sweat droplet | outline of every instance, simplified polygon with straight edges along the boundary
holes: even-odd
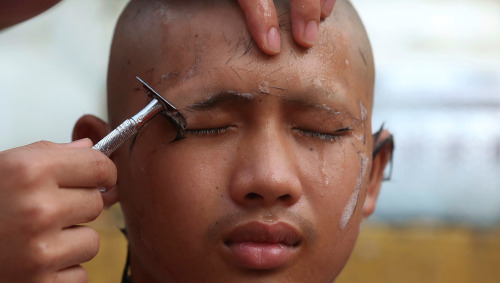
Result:
[[[323,181],[323,182],[326,187],[329,183],[328,175],[326,169],[325,171],[326,163],[325,156],[323,148],[319,148],[318,153],[318,157],[320,164],[320,168]]]
[[[272,214],[273,213],[271,213],[268,211],[266,211],[263,216],[264,221],[270,222],[274,220],[272,219],[274,218]]]

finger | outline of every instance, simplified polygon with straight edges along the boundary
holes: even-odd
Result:
[[[93,146],[92,142],[89,138],[85,138],[83,139],[77,140],[70,143],[64,144],[63,144],[60,146],[71,148],[85,148],[85,147],[89,148]]]
[[[100,187],[110,188],[114,186],[116,182],[116,168],[113,162],[107,157],[96,150],[90,148],[91,143],[87,139],[70,144],[57,144],[44,141],[35,143],[30,145],[9,150],[0,153],[1,160],[0,167],[5,172],[10,172],[10,178],[6,181],[17,182],[18,186],[22,185],[27,188],[37,188],[43,183],[51,182],[51,184],[63,187],[77,187],[75,188],[87,187],[91,188]]]
[[[56,273],[52,275],[54,276],[47,281],[48,282],[58,283],[77,282],[88,282],[88,274],[85,269],[81,266],[80,265],[76,265],[76,266],[69,267],[59,271]]]
[[[66,268],[82,264],[89,261],[97,255],[100,245],[99,234],[93,229],[86,226],[75,226],[64,229],[50,240],[52,241],[49,245],[53,246],[53,262],[55,270],[62,270]]]
[[[102,195],[98,189],[89,189],[85,188],[79,189],[72,188],[70,189],[63,189],[59,190],[57,203],[61,206],[59,212],[60,217],[58,222],[61,227],[67,227],[79,224],[90,222],[94,220],[102,213],[104,205]]]
[[[9,160],[13,161],[12,168],[23,168],[26,170],[17,170],[25,173],[30,180],[47,179],[47,177],[56,178],[57,184],[62,187],[87,187],[92,188],[99,187],[110,188],[114,186],[116,182],[116,168],[113,162],[107,157],[98,151],[91,148],[92,142],[88,139],[84,139],[66,144],[58,144],[46,141],[42,141],[8,151],[10,155]]]
[[[108,209],[110,207],[114,204],[118,202],[119,199],[118,190],[116,186],[111,189],[106,191],[101,194],[102,196],[103,201],[104,205],[104,209]]]
[[[317,42],[318,38],[318,32],[319,24],[321,13],[321,0],[291,0],[290,3],[292,26],[292,33],[296,43],[304,47],[308,48],[313,46]]]
[[[321,13],[321,18],[323,19],[329,16],[333,10],[336,0],[321,0],[321,8],[322,6]]]
[[[79,265],[92,259],[98,253],[99,247],[99,236],[96,231],[89,227],[83,226],[73,226],[73,227],[61,230],[50,231],[38,237],[33,238],[26,242],[25,246],[21,248],[19,253],[24,254],[24,259],[22,263],[26,271],[33,274],[37,274],[41,277],[50,277],[55,273],[70,267]]]
[[[53,169],[58,182],[59,186],[69,188],[75,187],[79,188],[83,187],[94,188],[98,187],[111,188],[116,184],[117,172],[116,167],[110,159],[98,151],[90,148],[80,148],[76,149],[64,149],[58,150],[58,154],[54,154],[52,157],[53,164],[57,164]]]
[[[278,20],[275,6],[272,0],[263,0],[259,1],[251,0],[238,0],[239,3],[244,13],[249,30],[256,43],[262,51],[270,55],[276,54],[280,52],[280,38]]]
[[[69,227],[77,224],[90,222],[98,217],[103,209],[103,200],[101,194],[97,188],[93,189],[84,188],[78,189],[73,188],[69,189],[57,189],[49,188],[52,190],[46,190],[42,189],[32,193],[21,201],[16,205],[17,211],[14,213],[21,217],[13,223],[24,236],[29,237],[29,235],[36,235],[52,230],[59,230],[65,227]]]
[[[28,19],[37,15],[41,13],[54,5],[60,1],[58,0],[40,0],[36,1],[0,1],[0,29],[10,26]]]
[[[25,146],[26,148],[33,149],[40,149],[61,148],[83,148],[87,147],[88,148],[92,147],[92,142],[89,138],[85,138],[83,139],[77,140],[70,143],[55,143],[47,141],[41,141],[35,142]],[[24,147],[19,147],[19,149],[23,148]]]

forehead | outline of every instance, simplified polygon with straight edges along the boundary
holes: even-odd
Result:
[[[256,46],[248,32],[244,17],[236,5],[209,5],[186,14],[181,8],[167,14],[162,8],[156,10],[153,14],[157,19],[152,21],[157,23],[155,36],[161,39],[161,47],[162,57],[166,59],[164,67],[180,69],[191,67],[197,62],[196,66],[235,65],[249,66],[260,71],[274,72],[277,68],[286,67],[293,68],[299,75],[306,72],[319,74],[327,72],[331,75],[340,74],[348,75],[364,73],[363,69],[356,65],[364,65],[353,36],[355,32],[345,24],[341,27],[339,23],[333,20],[320,23],[321,42],[312,49],[304,49],[295,44],[291,36],[289,13],[285,12],[280,15],[279,19],[282,42],[282,52],[277,56],[268,56],[261,52]],[[167,24],[164,19],[168,19]]]
[[[236,3],[209,4],[202,2],[196,7],[170,7],[165,4],[152,5],[139,21],[130,21],[136,26],[132,28],[142,30],[133,38],[128,38],[127,46],[120,47],[122,55],[128,58],[128,75],[133,76],[138,74],[143,77],[175,104],[188,104],[193,101],[184,101],[187,93],[194,100],[200,99],[199,95],[227,90],[275,95],[320,94],[329,97],[342,98],[345,103],[358,106],[361,101],[369,108],[368,95],[373,92],[373,82],[370,82],[370,71],[363,54],[361,44],[357,38],[355,28],[336,19],[332,16],[320,24],[320,42],[311,49],[304,49],[296,45],[291,36],[288,8],[278,7],[282,42],[282,52],[276,56],[265,55],[256,46],[248,32],[244,17]]]
[[[281,54],[272,57],[264,54],[258,49],[247,31],[246,25],[241,15],[233,10],[221,7],[217,9],[199,11],[187,17],[176,18],[175,22],[182,23],[168,28],[160,28],[159,33],[163,40],[164,63],[157,66],[163,74],[163,78],[172,83],[185,82],[192,79],[196,76],[206,76],[213,83],[215,78],[220,78],[223,73],[229,73],[235,81],[240,80],[239,84],[248,84],[258,83],[264,92],[269,85],[279,88],[284,88],[294,82],[299,82],[317,87],[327,86],[333,90],[340,87],[351,88],[366,81],[366,69],[357,50],[351,48],[352,40],[349,34],[328,25],[321,25],[321,43],[311,49],[305,50],[296,45],[290,35],[288,14],[281,14],[280,19],[281,23],[282,50]]]

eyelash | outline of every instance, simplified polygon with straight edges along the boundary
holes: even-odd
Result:
[[[345,128],[337,130],[334,131],[334,134],[328,134],[307,130],[298,128],[294,128],[292,129],[296,130],[303,136],[314,139],[318,139],[321,141],[328,142],[332,142],[339,141],[348,133],[353,129],[349,128]]]
[[[330,142],[340,141],[346,134],[352,130],[350,127],[344,128],[334,131],[334,134],[327,134],[298,128],[294,127],[293,129],[299,132],[303,136],[314,139],[317,139],[321,141]],[[190,129],[186,129],[184,133],[188,134],[200,136],[214,136],[221,135],[227,132],[229,126],[224,127],[214,128]]]
[[[227,126],[225,127],[213,128],[193,129],[186,129],[184,133],[189,134],[201,136],[215,136],[220,135],[226,133],[229,127]]]

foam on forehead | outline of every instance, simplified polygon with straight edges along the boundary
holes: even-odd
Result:
[[[255,45],[247,30],[243,14],[236,2],[227,0],[199,1],[132,0],[121,16],[116,29],[110,59],[108,78],[108,105],[111,122],[118,122],[126,117],[120,114],[127,106],[128,101],[127,96],[136,87],[134,77],[140,75],[153,84],[160,80],[167,81],[184,80],[196,75],[196,68],[206,62],[201,54],[208,53],[213,46],[225,44],[228,52],[234,52],[235,58],[243,58],[251,63],[260,62],[249,67],[265,70],[278,59],[263,54]],[[360,76],[367,79],[369,87],[366,96],[369,98],[366,105],[370,113],[373,90],[373,61],[370,45],[363,26],[354,9],[348,1],[337,1],[333,14],[321,23],[320,43],[311,50],[305,50],[297,46],[291,37],[288,1],[275,1],[279,16],[282,41],[282,53],[296,53],[297,63],[302,58],[313,57],[314,53],[321,52],[327,56],[319,59],[329,62],[335,60],[343,62],[334,62],[339,69],[352,67],[356,64],[364,65],[365,73]],[[148,80],[148,74],[152,74],[151,66],[158,66],[160,61],[167,65],[183,64],[183,68],[168,68],[160,74],[154,74]],[[192,23],[196,19],[202,19],[201,24],[194,28],[206,31],[197,38],[199,33],[190,33],[191,26],[182,23]],[[225,34],[217,30],[220,25],[235,32]],[[269,88],[270,82],[263,81],[258,84],[263,89]],[[187,55],[192,57],[189,63],[182,61]],[[323,82],[317,80],[313,83],[320,86]],[[342,53],[349,53],[349,56],[337,56]]]

